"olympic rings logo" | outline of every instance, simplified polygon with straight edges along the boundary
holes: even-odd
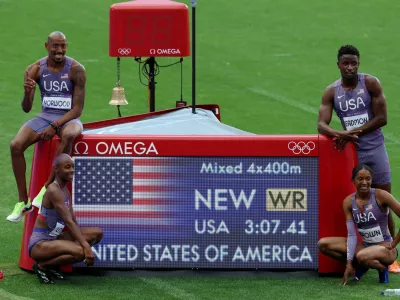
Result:
[[[303,154],[308,154],[313,150],[315,149],[315,145],[314,142],[310,141],[306,143],[302,141],[298,142],[296,142],[292,141],[288,143],[288,149],[297,155],[302,153]]]
[[[131,49],[129,48],[119,48],[118,51],[119,54],[124,55],[129,55],[131,53]]]

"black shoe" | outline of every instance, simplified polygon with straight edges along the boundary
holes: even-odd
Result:
[[[48,271],[48,275],[49,273],[51,277],[58,280],[62,280],[66,279],[65,275],[63,274],[59,268],[55,269],[49,269]]]
[[[54,284],[55,282],[51,280],[51,279],[48,273],[44,270],[39,268],[37,262],[35,262],[32,266],[32,268],[35,274],[38,276],[40,283],[45,284]]]

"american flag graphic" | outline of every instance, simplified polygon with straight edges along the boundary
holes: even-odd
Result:
[[[75,157],[75,173],[73,185],[73,208],[79,224],[86,226],[97,226],[120,231],[122,229],[130,230],[135,229],[156,230],[161,228],[173,230],[179,223],[179,212],[183,206],[178,206],[179,198],[177,191],[181,190],[175,177],[180,174],[174,173],[173,159],[165,158],[145,158],[138,157],[120,158],[110,157],[106,158],[98,157]]]
[[[68,73],[64,73],[66,74],[61,75],[61,79],[65,79],[69,78],[69,74]]]

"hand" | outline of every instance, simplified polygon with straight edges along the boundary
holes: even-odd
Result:
[[[24,89],[25,93],[29,93],[33,90],[34,90],[36,83],[33,79],[29,78],[28,72],[26,69],[25,74],[24,85]]]
[[[84,261],[87,266],[92,266],[94,263],[95,257],[90,246],[89,247],[85,247],[84,250],[85,259]]]
[[[347,130],[341,131],[336,131],[336,133],[335,137],[347,141],[357,142],[359,137],[357,136],[362,133],[362,130],[358,130],[356,129],[357,130],[345,131]]]
[[[41,139],[44,140],[51,140],[54,135],[56,134],[56,130],[54,129],[49,125],[49,126],[39,133]]]
[[[333,139],[335,142],[334,150],[335,149],[339,151],[345,150],[344,149],[347,144],[349,142],[343,139],[334,137]]]
[[[344,273],[343,280],[342,279],[341,285],[346,285],[348,281],[349,276],[352,277],[354,277],[355,273],[355,269],[354,268],[351,264],[347,263],[346,265],[346,269]]]
[[[335,142],[335,144],[334,148],[339,151],[345,150],[344,149],[348,142],[354,142],[357,146],[358,144],[358,135],[363,131],[361,130],[354,130],[350,131],[336,131],[336,136],[332,138]]]

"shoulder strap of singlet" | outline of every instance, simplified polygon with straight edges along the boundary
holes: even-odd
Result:
[[[352,208],[358,208],[357,204],[356,203],[356,192],[352,194],[351,201]]]
[[[49,57],[46,57],[48,56],[44,57],[39,60],[40,68],[40,78],[42,77],[45,67],[47,64],[47,58]]]
[[[65,66],[71,67],[74,60],[74,59],[68,56],[64,57],[66,58]]]
[[[335,89],[336,88],[340,86],[341,86],[341,78],[339,78],[339,79],[335,81],[332,85]]]
[[[362,73],[358,73],[358,79],[361,84],[362,87],[366,89],[364,90],[367,90],[366,83],[365,84],[365,79],[368,74]]]
[[[373,203],[379,208],[382,213],[388,215],[389,213],[389,207],[386,212],[383,210],[381,204],[380,206],[376,198],[376,190],[373,188],[371,188],[371,203]]]
[[[56,183],[62,191],[64,195],[64,203],[66,199],[67,201],[68,204],[69,202],[69,197],[65,191],[66,186],[63,188],[61,188],[61,187],[57,181],[55,180],[54,179],[54,183]]]

